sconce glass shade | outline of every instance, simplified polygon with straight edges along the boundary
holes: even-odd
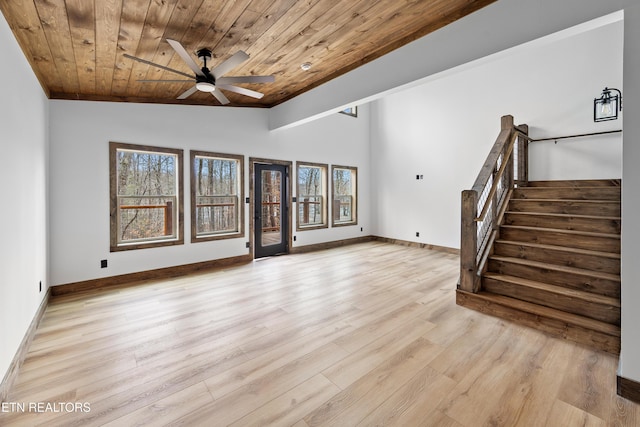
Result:
[[[594,99],[594,122],[614,120],[618,119],[618,112],[622,110],[622,97],[621,93],[618,89],[605,87],[600,98]],[[615,91],[619,93],[612,96],[610,91]]]

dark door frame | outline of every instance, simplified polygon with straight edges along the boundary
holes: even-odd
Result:
[[[249,229],[250,255],[252,259],[255,259],[255,209],[255,164],[278,165],[285,166],[287,172],[285,184],[287,194],[286,198],[287,210],[287,220],[286,231],[287,237],[286,248],[286,253],[289,253],[292,246],[292,185],[291,180],[292,162],[288,161],[249,157],[249,198],[250,204],[249,208],[250,224]]]

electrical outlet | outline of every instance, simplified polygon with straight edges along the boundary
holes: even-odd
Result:
[[[420,233],[418,232],[416,232],[416,237],[419,237],[420,235]]]
[[[246,242],[246,248],[250,248],[250,242]]]
[[[361,232],[363,232],[363,227],[361,227]]]
[[[101,268],[107,268],[108,264],[108,263],[106,259],[104,259],[100,261],[100,264]]]

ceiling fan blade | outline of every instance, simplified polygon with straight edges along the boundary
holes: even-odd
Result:
[[[259,92],[244,88],[236,86],[230,85],[218,85],[217,83],[216,87],[221,89],[226,90],[247,96],[255,98],[260,99],[264,96],[264,94]]]
[[[219,78],[248,59],[249,59],[249,55],[244,52],[245,51],[240,50],[233,55],[225,61],[220,64],[211,70],[211,74],[213,75],[215,79]]]
[[[217,82],[215,83],[222,84],[250,83],[270,83],[275,81],[275,77],[273,75],[269,76],[249,76],[221,77],[215,81]]]
[[[194,86],[184,92],[175,99],[185,99],[193,94],[199,90],[197,88],[194,84]]]
[[[229,104],[230,102],[226,96],[219,90],[214,90],[214,91],[210,93],[223,105]]]
[[[167,80],[165,79],[161,80],[145,79],[135,80],[138,82],[167,82],[171,83],[182,82],[192,82],[194,81],[193,77],[192,79],[186,80],[185,79],[181,80]]]
[[[193,59],[182,45],[177,41],[171,39],[167,39],[167,41],[188,66],[192,69],[196,75],[203,76],[205,75]]]
[[[142,63],[160,68],[186,77],[193,78],[193,76],[171,68],[142,59],[125,53],[123,56],[129,59],[131,59]]]

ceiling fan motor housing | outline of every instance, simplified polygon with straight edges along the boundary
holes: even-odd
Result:
[[[202,48],[197,51],[197,54],[198,58],[199,58],[205,62],[208,60],[209,60],[212,58],[212,54],[211,50],[206,48]]]

